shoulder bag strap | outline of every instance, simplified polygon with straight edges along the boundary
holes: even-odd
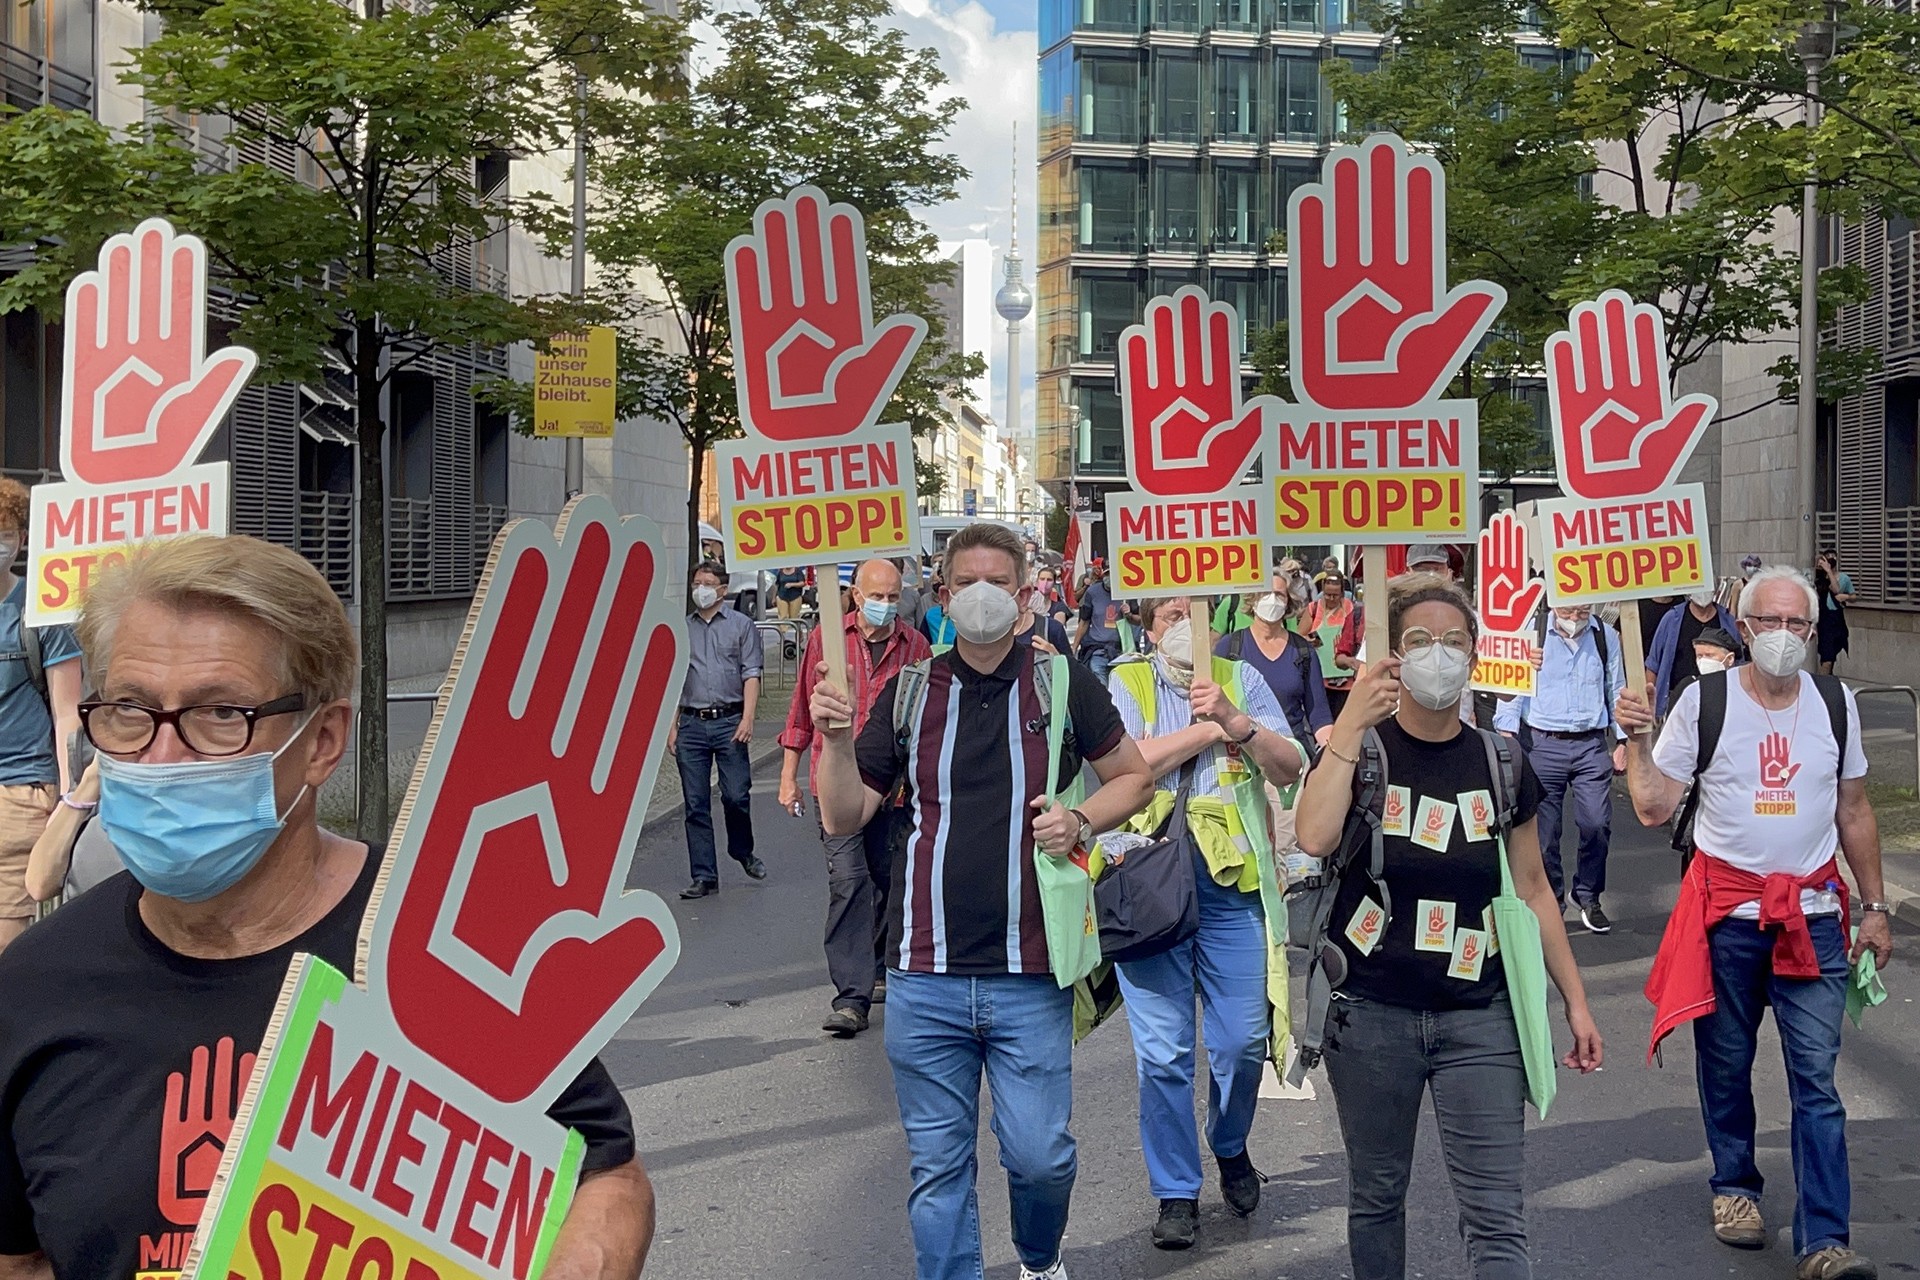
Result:
[[[1064,655],[1053,655],[1048,659],[1050,682],[1047,722],[1049,796],[1055,798],[1063,787],[1060,775],[1065,728],[1068,717],[1068,689],[1070,674],[1066,667],[1068,660]]]

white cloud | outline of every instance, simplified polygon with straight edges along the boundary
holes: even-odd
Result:
[[[997,290],[1002,257],[1010,240],[1014,186],[1013,134],[1018,124],[1019,237],[1028,287],[1034,287],[1033,252],[1037,242],[1034,151],[1037,81],[1037,31],[1006,28],[976,0],[894,0],[895,21],[916,45],[935,49],[950,81],[949,92],[968,101],[966,109],[956,118],[946,144],[969,171],[956,200],[921,212],[923,218],[942,241],[986,236],[994,245],[993,278]],[[1030,432],[1033,425],[1034,316],[1023,324],[1022,379],[1023,427]],[[1003,420],[1006,401],[1004,322],[994,319],[992,416]]]

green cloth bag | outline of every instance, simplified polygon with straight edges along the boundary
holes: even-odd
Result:
[[[1101,962],[1100,941],[1094,903],[1093,882],[1087,870],[1068,857],[1057,858],[1043,852],[1036,843],[1033,853],[1051,967],[1059,988],[1070,988],[1093,971]],[[1048,758],[1049,808],[1070,802],[1058,793],[1070,674],[1067,657],[1056,654],[1049,659],[1052,664],[1051,706],[1048,721]]]
[[[1557,1068],[1546,994],[1547,978],[1539,921],[1525,901],[1515,895],[1503,836],[1498,844],[1502,892],[1490,903],[1527,1079],[1528,1096],[1543,1120],[1547,1115],[1557,1089]]]

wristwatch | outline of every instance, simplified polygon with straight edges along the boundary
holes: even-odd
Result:
[[[1260,728],[1259,722],[1249,717],[1249,729],[1244,737],[1230,739],[1235,746],[1242,746],[1249,744],[1258,733]]]
[[[1862,913],[1871,912],[1885,914],[1890,914],[1894,908],[1891,903],[1879,901],[1862,901],[1861,906]]]
[[[1094,835],[1094,828],[1083,812],[1076,808],[1068,811],[1078,820],[1079,824],[1076,836],[1076,846],[1083,849],[1091,849]]]

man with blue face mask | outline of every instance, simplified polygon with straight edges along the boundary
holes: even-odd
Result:
[[[884,807],[860,831],[834,836],[819,828],[827,857],[829,898],[824,938],[828,969],[835,995],[822,1029],[844,1039],[867,1029],[871,1005],[884,1001],[884,933],[894,846],[903,830],[898,804]],[[931,655],[928,639],[899,619],[902,576],[893,562],[876,558],[859,565],[852,589],[853,607],[846,612],[844,636],[849,683],[855,692],[856,729],[869,718],[879,691],[905,667]],[[817,795],[820,740],[809,707],[822,657],[820,631],[809,636],[787,722],[779,740],[785,752],[779,794],[781,806],[798,817],[805,813],[798,776],[802,754],[810,755],[810,788]]]
[[[99,820],[128,867],[32,928],[0,958],[0,1277],[125,1277],[173,1269],[186,1254],[294,955],[309,954],[352,974],[364,917],[383,865],[382,849],[320,828],[315,794],[339,766],[349,740],[358,667],[353,631],[342,604],[316,570],[293,551],[249,538],[193,537],[152,544],[93,582],[77,632],[99,695],[79,708],[100,765]],[[631,1119],[614,1083],[596,1060],[548,1112],[586,1138],[585,1175],[568,1212],[546,1274],[637,1275],[653,1227],[653,1193],[635,1155]],[[412,1135],[441,1142],[423,1117]]]

